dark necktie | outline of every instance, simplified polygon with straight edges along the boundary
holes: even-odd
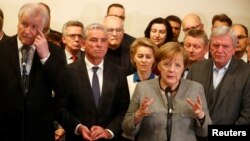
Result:
[[[28,93],[29,85],[29,76],[27,71],[27,67],[29,59],[29,53],[30,47],[28,46],[24,46],[21,48],[22,58],[21,62],[22,64],[22,90],[24,95],[26,95]]]
[[[100,67],[93,67],[93,69],[92,67],[93,71],[92,86],[92,91],[94,98],[96,106],[98,107],[99,100],[100,96],[100,89],[98,77],[96,73],[99,68]]]
[[[22,72],[23,76],[24,74],[28,74],[27,71],[27,65],[28,61],[29,51],[30,47],[28,46],[23,46],[21,49],[22,57],[22,61],[21,59],[22,65]]]
[[[73,62],[74,62],[79,58],[75,55],[72,55],[71,60],[72,58]]]

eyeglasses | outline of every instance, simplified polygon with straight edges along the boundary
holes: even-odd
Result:
[[[247,38],[247,36],[241,35],[237,36],[237,39],[240,40],[246,38]]]
[[[114,31],[118,33],[122,33],[123,31],[123,29],[121,28],[108,28],[106,29],[108,33],[109,34],[113,34]]]
[[[83,39],[83,35],[79,34],[68,34],[65,36],[67,36],[71,39],[73,40],[77,38],[75,37],[78,37],[78,39]]]
[[[202,24],[199,24],[199,25],[187,28],[183,29],[184,32],[186,32],[190,30],[198,29]]]

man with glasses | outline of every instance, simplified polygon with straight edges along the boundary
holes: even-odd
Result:
[[[83,53],[81,50],[81,49],[83,46],[84,41],[83,40],[83,36],[84,26],[81,22],[77,21],[69,21],[64,24],[62,32],[63,33],[62,42],[64,43],[65,47],[65,52],[67,63],[68,64],[76,61],[77,59],[82,58],[83,54]]]
[[[124,23],[122,19],[116,16],[106,16],[104,20],[103,24],[106,29],[108,33],[108,41],[109,47],[108,51],[106,55],[106,58],[116,64],[122,67],[127,75],[131,74],[135,72],[135,69],[132,64],[130,60],[130,53],[129,55],[130,50],[130,46],[135,39],[134,37],[128,36],[124,34]]]
[[[234,24],[233,23],[232,28],[236,35],[238,40],[236,49],[235,50],[235,56],[239,59],[243,60],[245,62],[249,61],[247,59],[247,54],[246,50],[248,45],[248,30],[245,25],[239,24]]]
[[[187,34],[188,31],[192,29],[193,30],[204,30],[204,25],[201,20],[201,19],[198,15],[193,13],[190,13],[188,14],[184,17],[182,21],[182,25],[184,33],[185,34]],[[208,51],[205,55],[205,59],[207,59],[211,57],[211,56]]]
[[[189,14],[187,14],[182,21],[183,30],[186,35],[186,32],[192,29],[197,29],[204,30],[203,23],[201,21],[200,17],[198,15],[191,13]]]
[[[125,16],[125,10],[124,6],[118,3],[114,3],[110,5],[109,4],[107,11],[107,15],[105,16],[114,16],[118,17],[123,20],[124,23],[126,17]],[[135,38],[130,35],[126,33],[124,33],[125,38]]]

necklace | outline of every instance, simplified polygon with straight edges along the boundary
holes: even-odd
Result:
[[[175,93],[175,95],[180,85],[180,80],[177,86],[173,91],[171,88],[173,94],[174,93]],[[159,79],[159,85],[161,90],[164,91],[166,90],[164,89],[163,89],[160,83],[161,77]]]

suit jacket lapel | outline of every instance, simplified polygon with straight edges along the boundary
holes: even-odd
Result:
[[[11,37],[11,41],[8,47],[9,52],[8,53],[10,54],[6,55],[10,57],[10,62],[11,60],[10,64],[12,64],[13,69],[16,76],[16,79],[17,77],[20,83],[21,79],[21,72],[19,60],[18,48],[17,41],[17,36],[13,36],[15,37]]]
[[[90,83],[90,79],[92,78],[89,78],[88,73],[87,67],[85,62],[84,59],[84,55],[83,58],[80,60],[76,62],[75,62],[78,67],[77,68],[77,76],[81,76],[80,77],[81,80],[80,80],[83,85],[83,87],[85,90],[85,94],[87,99],[89,99],[92,106],[93,108],[94,106],[97,112],[98,110],[98,108],[96,106],[93,94],[92,93],[92,88]]]
[[[213,74],[212,76],[213,72],[213,62],[211,59],[209,59],[208,62],[205,62],[209,64],[205,64],[204,68],[206,69],[202,70],[205,72],[200,72],[204,75],[200,78],[202,78],[202,84],[204,84],[204,90],[206,95],[207,95],[209,91],[210,83],[212,81],[213,77],[212,78]],[[205,67],[208,65],[210,67]]]
[[[233,84],[229,82],[233,82],[239,72],[239,69],[237,69],[238,65],[238,64],[235,58],[233,57],[228,68],[228,70],[225,75],[223,79],[225,80],[223,81],[227,83],[223,83],[223,87],[222,85],[221,88],[217,103],[215,109],[218,107],[223,100],[226,95],[228,94],[228,90],[229,90],[231,85]]]
[[[107,106],[111,106],[106,104],[107,103],[113,103],[108,101],[113,100],[111,93],[109,93],[109,89],[112,88],[113,88],[112,83],[110,83],[109,79],[113,77],[109,74],[112,74],[108,72],[111,70],[105,68],[110,68],[109,65],[109,61],[108,63],[105,59],[104,61],[104,65],[103,76],[103,82],[102,91],[99,103],[99,108],[98,106],[99,111],[102,111],[102,109],[106,109]],[[105,100],[105,104],[104,102]]]
[[[30,76],[29,79],[30,77],[29,81],[30,79],[30,85],[33,84],[34,78],[36,78],[31,76],[35,76],[37,72],[36,70],[39,70],[36,68],[41,67],[42,67],[42,62],[41,64],[40,59],[38,55],[36,50],[35,50],[33,59],[31,68],[29,76]]]

